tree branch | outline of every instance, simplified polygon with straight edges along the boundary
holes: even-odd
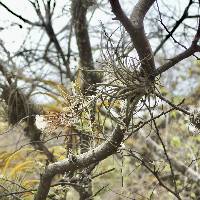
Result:
[[[188,19],[188,13],[189,9],[194,2],[192,1],[194,0],[189,0],[188,4],[185,9],[183,13],[183,14],[178,21],[177,20],[172,30],[170,31],[168,31],[168,30],[162,22],[162,18],[161,21],[161,23],[164,27],[165,29],[168,33],[168,35],[164,38],[156,49],[154,53],[155,56],[157,53],[162,47],[169,38],[172,37],[175,42],[178,42],[173,38],[173,34],[178,28],[187,17]],[[161,19],[161,14],[159,10],[159,6],[158,9],[158,11]]]
[[[32,3],[38,16],[39,17],[46,32],[50,40],[51,43],[51,41],[53,42],[58,53],[59,54],[60,54],[62,60],[67,72],[66,74],[66,78],[68,78],[72,81],[73,79],[71,71],[69,66],[68,61],[66,58],[62,48],[58,40],[54,30],[53,28],[52,21],[52,17],[53,11],[51,11],[51,8],[49,3],[47,2],[48,5],[46,6],[45,13],[45,17],[43,17],[40,9],[38,1],[34,2],[36,3]],[[54,11],[55,4],[53,5],[53,9]],[[38,6],[35,5],[38,4]]]
[[[80,67],[85,70],[82,70],[83,76],[84,81],[82,87],[84,93],[89,87],[89,86],[94,84],[100,81],[95,72],[90,72],[86,70],[93,70],[94,69],[94,65],[92,53],[92,50],[89,36],[88,29],[87,17],[86,16],[88,8],[88,7],[92,5],[88,2],[90,1],[73,0],[72,3],[72,14],[73,22],[76,38],[78,49],[80,61]]]
[[[114,130],[111,136],[108,140],[97,147],[85,153],[81,154],[77,156],[71,156],[70,158],[48,165],[43,175],[41,175],[40,182],[38,189],[38,190],[34,199],[37,200],[45,200],[48,194],[51,184],[51,182],[53,178],[56,174],[61,174],[67,171],[74,171],[78,169],[86,167],[94,163],[96,163],[103,160],[109,156],[115,153],[120,145],[124,137],[124,135],[125,129],[122,129],[118,124],[117,126]]]
[[[155,66],[153,53],[148,39],[147,38],[145,33],[143,21],[146,14],[155,1],[156,0],[139,0],[135,7],[134,7],[130,20],[124,13],[118,0],[109,0],[110,4],[111,4],[112,10],[116,17],[116,19],[120,21],[130,36],[133,44],[138,54],[141,64],[142,69],[144,69],[145,73],[147,73],[150,78],[152,78],[151,76],[155,70]]]
[[[179,54],[173,58],[169,59],[169,61],[163,65],[156,69],[155,74],[153,75],[157,76],[160,75],[164,72],[168,70],[181,61],[191,56],[196,52],[198,51],[198,52],[200,51],[200,47],[199,46],[195,48],[192,46],[190,47],[186,50]]]
[[[161,66],[157,69],[156,70],[154,75],[156,76],[158,75],[162,75],[160,74],[166,71],[172,67],[176,64],[185,59],[193,55],[194,55],[195,52],[200,52],[200,45],[199,47],[198,42],[200,38],[200,19],[198,19],[198,21],[197,30],[190,47],[183,52],[171,59],[170,60],[170,61]],[[200,5],[200,0],[199,1],[199,7]],[[191,0],[189,1],[193,2]],[[190,5],[189,3],[188,7]]]
[[[4,4],[1,2],[0,1],[0,5],[3,7],[10,13],[21,20],[25,23],[35,26],[37,26],[41,27],[43,25],[41,24],[36,22],[32,22],[26,19],[19,15],[14,12]]]
[[[169,69],[181,61],[193,55],[195,54],[193,53],[200,52],[200,46],[197,44],[200,38],[200,21],[199,19],[198,27],[197,31],[192,42],[191,46],[187,49],[173,58],[168,62],[156,69],[155,73],[154,75],[156,76],[161,75],[161,74]]]

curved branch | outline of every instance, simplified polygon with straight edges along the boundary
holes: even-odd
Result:
[[[174,57],[170,59],[169,60],[168,62],[156,69],[155,74],[153,75],[157,76],[160,75],[164,72],[171,68],[178,63],[183,60],[191,56],[196,52],[200,51],[200,47],[199,46],[195,48],[192,45],[191,47]]]
[[[109,156],[115,153],[120,145],[124,137],[124,135],[125,129],[122,129],[118,124],[117,126],[113,132],[111,138],[99,146],[85,153],[81,154],[77,156],[72,155],[70,158],[48,165],[43,175],[41,175],[40,182],[38,189],[38,190],[34,199],[37,200],[45,200],[48,194],[51,184],[51,182],[53,178],[56,174],[61,174],[67,171],[73,171],[82,168],[86,167],[92,164],[103,160]]]
[[[178,55],[171,59],[170,60],[170,61],[161,66],[157,69],[156,70],[154,75],[156,76],[161,74],[166,71],[172,67],[176,64],[185,59],[193,55],[195,54],[193,53],[200,52],[200,45],[199,47],[198,43],[200,39],[200,17],[199,20],[197,30],[190,47]],[[199,1],[199,6],[200,4],[200,0]]]
[[[155,69],[155,66],[153,53],[148,39],[145,33],[143,21],[146,14],[155,1],[156,0],[139,0],[135,7],[134,7],[130,20],[123,11],[120,4],[118,0],[109,0],[110,4],[111,4],[112,10],[116,17],[116,19],[120,21],[130,36],[133,44],[137,52],[141,62],[142,69],[148,74],[150,78],[153,73]]]

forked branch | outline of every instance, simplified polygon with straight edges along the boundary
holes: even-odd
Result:
[[[138,1],[138,2],[134,8],[130,19],[129,19],[123,11],[120,4],[118,0],[109,0],[110,4],[111,4],[112,10],[116,17],[115,19],[119,20],[129,34],[131,38],[133,45],[135,48],[138,54],[139,58],[141,62],[141,66],[145,73],[149,74],[149,78],[152,78],[151,74],[152,75],[155,69],[155,66],[153,53],[148,39],[145,33],[143,21],[146,14],[151,7],[155,1],[156,0],[142,0]]]

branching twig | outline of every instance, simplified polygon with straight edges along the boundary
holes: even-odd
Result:
[[[4,4],[1,2],[0,1],[0,5],[3,7],[10,13],[21,20],[25,23],[35,26],[43,27],[42,26],[42,24],[36,22],[32,22],[19,15],[14,12]]]
[[[156,49],[154,53],[155,56],[156,54],[162,47],[169,38],[172,37],[175,42],[178,42],[174,39],[173,34],[182,23],[187,17],[188,19],[188,11],[192,4],[193,4],[193,0],[189,0],[189,2],[184,11],[182,16],[181,16],[179,20],[176,21],[176,23],[171,31],[168,31],[167,27],[162,23],[162,19],[161,22],[164,27],[166,31],[167,30],[168,33],[166,37],[164,38]],[[160,16],[160,12],[159,10],[159,14]],[[160,17],[161,19],[161,16]]]

